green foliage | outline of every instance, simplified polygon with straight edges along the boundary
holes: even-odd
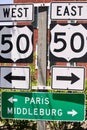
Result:
[[[30,74],[31,78],[31,86],[37,86],[37,80],[35,79],[35,75],[37,75],[37,70],[35,68],[35,64],[33,63],[31,64],[29,64],[30,70],[31,76]]]

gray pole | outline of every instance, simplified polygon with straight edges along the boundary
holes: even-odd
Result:
[[[42,90],[43,88],[44,90],[44,86],[46,86],[46,73],[47,63],[46,65],[47,59],[47,54],[46,56],[47,52],[47,8],[45,7],[39,7],[38,18],[38,84]],[[45,121],[37,121],[37,129],[40,130],[46,130],[45,127],[46,127],[45,125]]]

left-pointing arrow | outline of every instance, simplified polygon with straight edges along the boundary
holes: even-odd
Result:
[[[11,103],[16,102],[18,101],[18,99],[11,97],[7,100]]]
[[[10,73],[4,77],[8,82],[12,83],[12,80],[25,80],[25,76],[13,76],[12,73]]]
[[[75,75],[76,74],[71,73],[71,76],[56,76],[56,80],[69,81],[71,81],[71,85],[72,84],[78,81],[80,78]]]

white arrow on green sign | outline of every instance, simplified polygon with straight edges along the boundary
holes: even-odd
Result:
[[[40,92],[31,92],[33,93],[25,92],[2,92],[2,118],[11,118],[20,119],[37,120],[52,120],[69,121],[83,121],[85,118],[85,95],[83,94],[70,94],[58,93]]]

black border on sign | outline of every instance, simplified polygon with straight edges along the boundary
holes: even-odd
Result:
[[[0,57],[0,63],[29,63],[33,63],[33,49],[31,55],[26,58],[16,60],[15,62],[11,59],[9,58],[5,58],[1,56]],[[16,27],[20,28],[25,27],[26,27],[31,30],[33,34],[32,35],[32,40],[31,38],[32,43],[32,47],[33,45],[34,31],[34,29],[32,25],[26,25],[28,26],[24,25],[8,25],[10,26],[5,25],[1,25],[0,27],[0,31],[5,27],[10,28],[8,29]],[[1,44],[1,43],[0,42],[0,44]]]
[[[52,53],[49,48],[49,58],[50,62],[75,62],[79,63],[77,62],[81,63],[79,62],[84,63],[82,62],[86,63],[87,61],[87,51],[82,57],[76,58],[76,57],[69,60],[69,61],[66,59],[62,57],[57,57],[54,55]],[[72,25],[73,27],[79,25],[80,25],[80,23],[73,23],[75,24],[71,23],[67,23],[66,24],[64,23],[63,23],[59,24],[61,23],[57,24],[54,23],[50,24],[50,43],[51,41],[51,36],[52,38],[51,34],[51,30],[57,25],[63,25],[61,26]],[[81,24],[87,31],[87,24],[86,23],[82,23],[84,24]],[[50,44],[49,45],[50,47]]]
[[[34,20],[34,4],[32,3],[28,4],[30,3],[27,4],[23,3],[21,4],[0,4],[0,6],[11,6],[24,5],[28,5],[26,6],[31,5],[32,5],[32,20],[19,20],[21,19],[17,20],[0,20],[0,22],[14,22],[21,21],[25,21],[30,22],[28,21],[33,22]]]
[[[15,88],[9,88],[11,87],[7,88],[3,87],[0,86],[0,89],[9,89],[13,90],[11,89],[24,90],[29,90],[31,86],[30,87],[31,80],[30,71],[30,67],[25,67],[13,66],[2,66],[0,67],[0,71],[1,73],[1,68],[12,68],[10,69],[15,68],[24,68],[22,69],[26,68],[29,69],[29,87],[24,89],[25,88],[17,88],[13,87]],[[1,82],[1,78],[0,80]],[[4,78],[4,77],[3,76],[3,78]]]
[[[73,67],[69,66],[71,67],[67,66],[61,66],[53,65],[51,68],[51,88],[55,90],[68,90],[66,91],[72,90],[77,91],[75,90],[80,91],[86,90],[85,89],[85,69],[86,71],[85,67],[79,67],[81,66],[77,67]],[[60,88],[56,89],[58,88],[54,88],[52,87],[53,85],[53,68],[65,68],[69,69],[74,68],[75,69],[79,68],[80,70],[80,68],[84,69],[84,75],[82,76],[84,76],[83,80],[84,78],[83,85],[83,89],[67,89],[69,88],[65,89],[61,88],[61,85]]]
[[[58,2],[51,2],[50,5],[50,18],[52,21],[61,20],[87,20],[87,18],[81,19],[75,19],[77,18],[73,19],[75,18],[71,19],[69,18],[65,19],[67,18],[63,18],[59,19],[61,18],[56,19],[52,19],[52,5],[53,3],[84,3],[85,4],[86,3],[87,5],[87,2],[82,2],[84,1],[79,2],[75,1],[77,2],[72,1],[74,2],[70,1],[70,2],[69,1],[65,2],[60,2],[62,1]]]

